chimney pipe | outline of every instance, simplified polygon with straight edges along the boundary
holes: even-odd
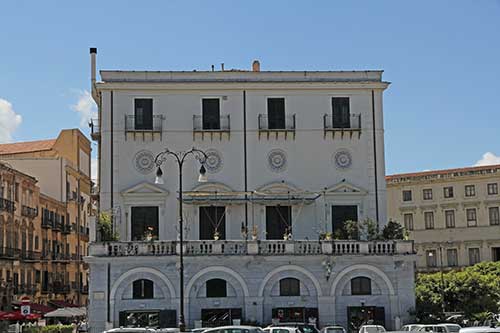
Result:
[[[224,71],[224,63],[221,63],[221,71]]]
[[[258,60],[254,60],[252,64],[252,71],[255,72],[260,72],[260,62]]]
[[[211,65],[211,71],[213,72],[215,69],[214,65]]]
[[[91,68],[91,94],[96,103],[99,104],[99,101],[97,93],[95,88],[96,78],[96,60],[97,48],[93,47],[90,48]]]

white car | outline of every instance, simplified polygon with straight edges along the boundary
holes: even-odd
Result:
[[[484,326],[480,326],[476,327],[473,327],[461,328],[459,332],[460,333],[495,333],[500,332],[500,327],[496,327]]]
[[[278,326],[271,326],[266,328],[262,330],[266,333],[301,333],[299,329],[294,327]]]
[[[340,326],[327,326],[323,328],[322,328],[320,332],[321,333],[346,333],[346,329],[344,327]]]
[[[420,324],[406,324],[408,325],[404,325],[400,330],[401,331],[416,331],[421,327],[425,325]]]
[[[221,327],[218,327],[205,330],[203,333],[263,333],[263,331],[260,327],[248,326],[225,326]]]
[[[385,328],[383,326],[379,325],[364,325],[359,329],[359,333],[381,333],[386,332]]]
[[[461,328],[459,325],[455,324],[436,324],[434,325],[423,325],[416,330],[419,332],[424,332],[443,333],[457,333],[459,332]]]

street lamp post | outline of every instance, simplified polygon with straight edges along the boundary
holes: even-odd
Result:
[[[167,148],[155,156],[155,163],[157,167],[155,184],[164,184],[163,178],[163,173],[160,166],[167,160],[169,156],[172,156],[177,163],[178,167],[179,177],[179,241],[180,248],[179,255],[179,268],[180,298],[179,321],[178,326],[180,331],[184,332],[186,327],[184,313],[184,273],[183,250],[183,195],[182,178],[184,162],[187,157],[192,155],[201,164],[198,181],[201,182],[207,182],[206,170],[204,165],[206,161],[207,157],[206,153],[204,151],[194,148],[187,151],[174,152]]]
[[[444,315],[446,309],[445,302],[444,282],[443,265],[443,263],[442,246],[439,246],[440,262],[440,277],[441,281],[440,285],[441,301],[441,306],[443,314]],[[432,251],[428,253],[429,257],[432,257],[433,255]]]

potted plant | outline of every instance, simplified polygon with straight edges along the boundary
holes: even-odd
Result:
[[[217,240],[215,241],[219,240],[220,236],[220,234],[216,229],[213,235],[214,240]]]
[[[148,241],[153,241],[155,237],[153,233],[154,229],[152,226],[148,226],[144,234],[143,240]]]
[[[252,240],[256,240],[258,239],[258,235],[259,229],[258,231],[258,226],[254,225],[252,227]]]

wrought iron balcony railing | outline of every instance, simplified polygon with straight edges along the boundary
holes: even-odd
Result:
[[[226,132],[230,132],[230,115],[223,115],[218,118],[209,120],[205,119],[200,115],[193,115],[193,131],[201,132],[202,131],[211,132],[209,131],[220,132],[218,131]]]
[[[343,138],[344,134],[348,134],[351,139],[356,132],[360,137],[362,128],[361,123],[361,114],[350,114],[350,117],[344,121],[338,121],[334,116],[330,114],[326,114],[323,116],[324,134],[326,138],[327,133],[332,133],[332,138],[335,138],[335,133],[340,133],[341,138]]]
[[[184,241],[183,253],[188,256],[221,255],[263,255],[267,256],[282,255],[397,255],[414,254],[413,241],[357,241],[353,240],[319,241],[292,241],[274,240],[246,241],[242,240],[230,241],[220,240],[222,241]],[[90,244],[89,256],[106,257],[137,256],[167,256],[179,254],[180,250],[179,243],[175,241],[163,241],[141,242],[115,242]]]
[[[89,126],[91,130],[91,138],[94,140],[99,140],[100,138],[101,133],[100,130],[100,126],[99,119],[91,119],[90,123],[89,121]]]
[[[22,205],[21,210],[21,215],[30,218],[35,218],[37,215],[38,217],[38,208],[35,208],[24,205]]]
[[[293,138],[295,137],[296,125],[296,118],[295,114],[291,115],[287,115],[283,118],[269,118],[267,114],[258,114],[258,120],[259,138],[263,134],[267,134],[268,140],[272,132],[277,138],[280,133],[284,133],[286,139],[289,133],[293,134]]]
[[[5,211],[11,213],[15,211],[15,202],[7,199],[1,198],[0,199],[0,211]]]
[[[125,132],[162,132],[163,128],[163,121],[164,117],[161,115],[153,115],[151,121],[145,121],[139,118],[134,115],[125,115]]]
[[[61,227],[61,231],[63,234],[67,234],[71,233],[72,229],[70,224],[64,223]]]
[[[0,256],[1,258],[12,259],[16,259],[21,258],[21,253],[22,253],[21,249],[6,247],[0,247]]]

